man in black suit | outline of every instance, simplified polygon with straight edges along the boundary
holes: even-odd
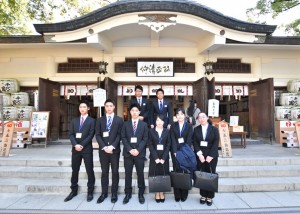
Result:
[[[130,106],[133,104],[138,104],[140,108],[140,113],[139,118],[140,120],[146,122],[149,126],[150,124],[150,120],[149,122],[150,117],[149,117],[151,112],[150,105],[145,97],[142,97],[143,91],[143,87],[140,85],[136,85],[135,88],[135,97],[133,97],[130,101]]]
[[[89,107],[89,103],[86,101],[80,101],[79,109],[81,116],[73,119],[71,122],[69,132],[69,137],[71,141],[72,145],[72,166],[71,189],[71,193],[66,197],[64,201],[66,202],[70,200],[77,195],[78,191],[78,176],[82,159],[84,160],[86,170],[88,177],[88,184],[87,182],[88,190],[87,201],[89,202],[93,200],[93,196],[95,181],[95,177],[93,167],[94,167],[93,162],[93,153],[92,140],[94,136],[95,128],[95,121],[92,117],[88,116]]]
[[[164,90],[161,88],[159,88],[156,92],[157,100],[153,101],[153,112],[151,122],[151,128],[154,128],[154,118],[156,118],[156,116],[161,114],[164,115],[164,128],[166,128],[170,129],[171,124],[173,119],[172,117],[171,108],[171,104],[167,101],[163,99],[164,97]]]
[[[106,115],[98,119],[96,126],[96,131],[95,133],[96,139],[99,145],[99,156],[102,172],[101,179],[102,195],[98,198],[97,203],[102,203],[108,195],[109,177],[109,167],[111,164],[112,173],[111,202],[113,203],[117,202],[118,198],[117,194],[118,190],[119,180],[119,169],[120,149],[121,131],[123,124],[123,119],[120,117],[114,114],[115,105],[111,99],[107,99],[104,104]]]
[[[139,105],[133,103],[130,107],[131,120],[125,122],[122,128],[121,137],[122,135],[122,142],[124,146],[123,150],[125,173],[125,197],[122,204],[127,204],[131,198],[132,192],[132,175],[133,167],[135,164],[138,180],[138,186],[139,190],[138,195],[139,201],[142,205],[145,201],[145,199],[143,195],[145,190],[144,167],[144,160],[146,153],[146,146],[148,138],[148,129],[147,124],[139,119],[140,109]]]

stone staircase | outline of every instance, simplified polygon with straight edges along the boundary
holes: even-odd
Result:
[[[57,145],[49,149],[35,149],[14,150],[18,153],[14,156],[6,158],[0,157],[0,192],[5,193],[19,192],[26,193],[59,193],[68,194],[70,190],[71,163],[70,158],[70,147]],[[238,151],[241,155],[231,158],[224,158],[220,157],[217,169],[220,177],[219,182],[219,192],[226,192],[281,191],[300,190],[300,156],[281,155],[281,157],[251,157],[252,155],[247,153],[247,148],[245,149],[234,149],[233,152]],[[98,155],[98,151],[94,151],[94,157],[96,181],[96,187],[95,192],[101,192],[101,186],[100,182],[101,172]],[[84,166],[82,165],[79,184],[81,192],[86,192],[87,177]],[[123,194],[125,173],[123,163],[123,159],[121,156],[120,165],[120,185],[119,192]],[[136,180],[136,175],[134,172],[133,179],[133,192],[137,193],[138,190]],[[148,175],[148,160],[145,163],[145,179]],[[199,193],[198,189],[194,188],[189,192],[194,193]],[[245,152],[249,157],[242,156]],[[146,186],[149,185],[146,178]],[[148,187],[145,191],[148,192]]]

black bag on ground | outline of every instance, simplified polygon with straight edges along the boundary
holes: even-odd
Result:
[[[154,176],[149,176],[148,178],[149,188],[149,192],[171,192],[171,180],[169,175],[165,175],[165,169],[162,170],[164,170],[164,175],[157,175],[155,174],[157,163],[154,169]],[[164,166],[162,167],[164,168]]]
[[[170,173],[171,179],[171,183],[172,187],[177,188],[188,190],[190,190],[192,187],[192,182],[191,175],[188,173],[181,172],[177,172],[171,171]]]
[[[194,172],[194,187],[209,191],[214,192],[218,192],[218,179],[219,177],[217,173],[213,173],[212,174],[211,166],[210,165],[210,170],[211,172],[195,171]]]

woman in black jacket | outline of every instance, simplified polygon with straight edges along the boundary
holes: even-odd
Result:
[[[173,166],[173,170],[177,172],[181,172],[183,171],[178,165],[176,161],[176,153],[180,146],[180,144],[184,143],[190,145],[188,146],[192,146],[192,143],[193,129],[192,125],[187,122],[186,121],[185,114],[185,110],[182,108],[178,108],[176,112],[176,117],[178,121],[172,124],[170,130],[171,139],[172,143],[171,150],[171,154]],[[174,191],[175,201],[178,202],[181,200],[183,202],[187,199],[188,195],[188,190],[176,188],[174,188]]]
[[[164,116],[161,114],[156,116],[156,127],[152,129],[149,130],[148,146],[150,151],[149,175],[150,176],[161,175],[165,175],[163,174],[169,175],[169,155],[171,142],[170,139],[169,130],[163,127],[164,123]],[[158,192],[156,193],[155,194],[155,199],[157,203],[162,202],[162,204],[165,200],[165,197],[163,192]]]
[[[210,166],[213,173],[215,173],[218,160],[219,132],[217,128],[208,123],[209,118],[203,112],[199,114],[198,119],[201,124],[194,129],[194,149],[197,156],[197,166],[198,170],[201,170],[205,172],[210,172]],[[200,193],[201,197],[200,200],[200,204],[206,204],[210,207],[212,204],[212,199],[216,193],[200,189]]]

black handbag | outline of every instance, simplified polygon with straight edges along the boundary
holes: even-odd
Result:
[[[172,187],[181,189],[190,190],[192,187],[192,182],[191,175],[189,173],[179,172],[171,171],[170,173],[171,179],[171,183]]]
[[[163,164],[163,167],[164,175],[156,175],[155,173],[157,164],[156,163],[154,170],[154,176],[149,176],[148,178],[149,188],[149,192],[171,192],[171,180],[169,175],[165,175],[165,169]]]
[[[218,179],[219,177],[217,173],[212,173],[212,170],[210,165],[210,172],[196,171],[194,171],[194,187],[209,191],[214,192],[218,192]]]

